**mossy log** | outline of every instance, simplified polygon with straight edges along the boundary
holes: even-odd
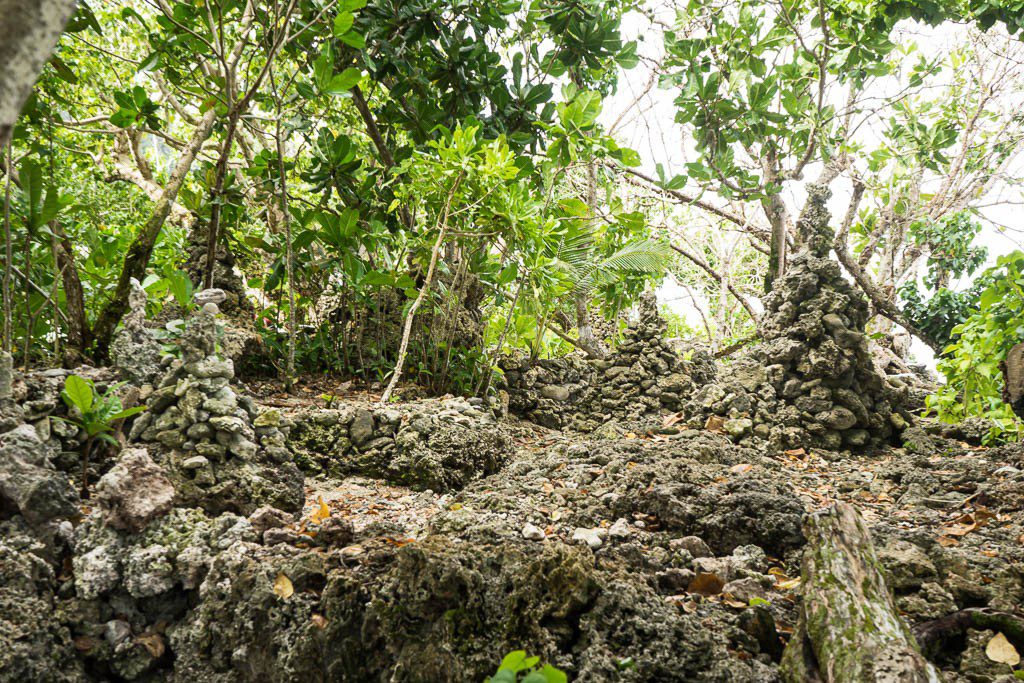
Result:
[[[782,659],[783,680],[793,683],[820,681],[824,683],[874,683],[878,682],[921,683],[942,681],[939,671],[923,657],[908,626],[899,615],[887,586],[866,525],[854,508],[843,502],[808,516],[803,524],[807,542],[802,565],[802,600],[797,627]]]

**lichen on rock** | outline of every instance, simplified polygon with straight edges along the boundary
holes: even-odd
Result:
[[[237,394],[230,384],[234,374],[234,363],[218,354],[217,295],[205,297],[203,306],[191,315],[179,342],[181,357],[173,361],[158,386],[147,399],[148,410],[134,422],[130,437],[151,443],[158,460],[174,483],[178,504],[199,506],[213,513],[227,511],[248,514],[261,505],[271,505],[287,510],[296,510],[302,504],[302,477],[285,445],[285,436],[266,416],[260,421],[260,411],[251,399]]]

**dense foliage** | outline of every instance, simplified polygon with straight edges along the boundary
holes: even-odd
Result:
[[[1024,338],[1024,252],[1017,251],[998,258],[997,265],[985,274],[986,286],[980,294],[976,310],[962,323],[953,329],[954,340],[938,363],[938,368],[949,381],[929,401],[929,406],[943,420],[953,422],[970,417],[980,416],[992,421],[988,436],[990,440],[1002,438],[1018,439],[1024,434],[1024,428],[1001,398],[1003,379],[999,367],[1009,350]]]
[[[878,336],[901,325],[939,351],[950,347],[940,367],[952,376],[944,405],[967,385],[958,357],[971,345],[978,316],[998,317],[977,300],[998,285],[999,272],[976,276],[988,255],[977,246],[987,198],[1018,183],[1014,162],[1023,137],[1016,8],[1008,3],[892,2],[880,4],[695,0],[668,9],[630,0],[514,0],[510,1],[250,0],[82,2],[24,109],[2,162],[5,202],[4,342],[24,363],[104,361],[137,279],[150,295],[149,312],[172,341],[194,292],[212,285],[230,290],[228,317],[262,339],[262,352],[246,355],[247,372],[278,373],[288,384],[303,371],[389,384],[408,378],[430,392],[486,393],[502,353],[604,355],[641,293],[669,282],[688,303],[670,310],[674,331],[703,337],[718,351],[753,337],[761,293],[786,266],[788,253],[805,241],[801,204],[811,183],[826,187],[846,209],[836,217],[833,251],[873,305]],[[668,159],[647,158],[622,144],[621,128],[656,84],[668,95],[684,149]],[[959,39],[918,44],[903,19],[933,24],[967,19],[989,33],[964,28]],[[994,376],[959,407],[965,415],[983,412],[973,395],[993,400]],[[647,88],[621,111],[624,88],[635,94],[639,72],[649,75]]]

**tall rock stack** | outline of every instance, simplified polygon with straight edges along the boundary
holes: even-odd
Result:
[[[145,291],[137,279],[132,278],[129,299],[129,309],[124,317],[123,326],[115,335],[110,348],[110,356],[122,379],[140,387],[151,382],[160,376],[161,347],[146,326],[146,311],[147,297]]]
[[[303,502],[303,477],[291,459],[276,410],[260,413],[251,398],[237,395],[231,385],[235,370],[232,361],[218,354],[218,304],[225,299],[222,290],[209,289],[195,295],[199,309],[190,316],[179,343],[181,358],[175,359],[147,402],[148,410],[136,419],[130,438],[160,444],[163,465],[174,483],[180,505],[198,506],[214,514],[228,511],[247,515],[261,505],[270,505],[289,511],[300,509]]]
[[[847,448],[857,450],[890,442],[907,426],[909,416],[903,409],[906,389],[897,389],[875,370],[865,329],[869,314],[867,302],[842,275],[839,264],[827,257],[832,239],[827,208],[828,189],[811,184],[806,207],[798,223],[801,247],[764,301],[766,309],[760,331],[764,342],[726,367],[719,382],[702,387],[688,406],[691,422],[710,413],[725,417],[724,430],[739,441],[751,435],[769,439],[779,447],[815,446],[832,449]]]

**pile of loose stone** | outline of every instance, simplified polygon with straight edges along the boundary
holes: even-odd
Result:
[[[687,362],[664,341],[666,323],[658,314],[653,297],[647,295],[641,302],[638,320],[627,328],[623,340],[609,357],[604,359],[585,359],[576,355],[532,362],[522,357],[507,357],[501,361],[510,412],[530,421],[552,428],[570,428],[582,431],[592,431],[610,420],[629,421],[678,410],[695,385],[713,379],[714,367],[706,351],[695,351]]]
[[[297,510],[303,502],[303,479],[286,446],[284,433],[279,429],[281,416],[276,410],[260,411],[252,398],[237,394],[230,384],[235,371],[232,361],[217,353],[217,303],[224,299],[221,290],[205,290],[196,295],[198,309],[189,318],[179,342],[181,357],[173,360],[156,389],[146,399],[148,410],[137,418],[131,429],[130,440],[159,444],[158,459],[174,480],[180,503],[200,506],[211,512],[230,511],[247,515],[263,502],[285,510]]]
[[[15,399],[12,387],[12,361],[9,354],[0,353],[0,679],[31,681],[84,681],[73,647],[70,633],[53,619],[58,599],[57,565],[72,536],[71,520],[78,515],[79,498],[68,477],[55,468],[50,458],[52,451],[39,436],[34,425],[25,422],[22,407]]]
[[[866,301],[842,275],[839,264],[827,257],[830,236],[825,188],[811,186],[808,207],[801,219],[801,231],[808,236],[805,249],[795,255],[765,301],[766,311],[760,325],[763,342],[724,367],[718,378],[695,392],[683,411],[692,426],[706,426],[708,416],[723,418],[716,424],[736,440],[759,438],[769,440],[776,449],[815,446],[836,450],[842,448],[861,449],[893,442],[909,424],[910,416],[904,408],[908,391],[897,379],[886,378],[875,369],[865,328],[869,313]]]
[[[483,400],[457,397],[404,404],[394,408],[384,408],[374,405],[346,404],[343,408],[302,410],[288,414],[283,423],[288,432],[288,445],[295,454],[299,466],[308,473],[338,477],[361,475],[385,480],[391,483],[440,492],[460,488],[473,479],[496,472],[512,453],[512,440],[509,430],[496,419],[495,408]]]

